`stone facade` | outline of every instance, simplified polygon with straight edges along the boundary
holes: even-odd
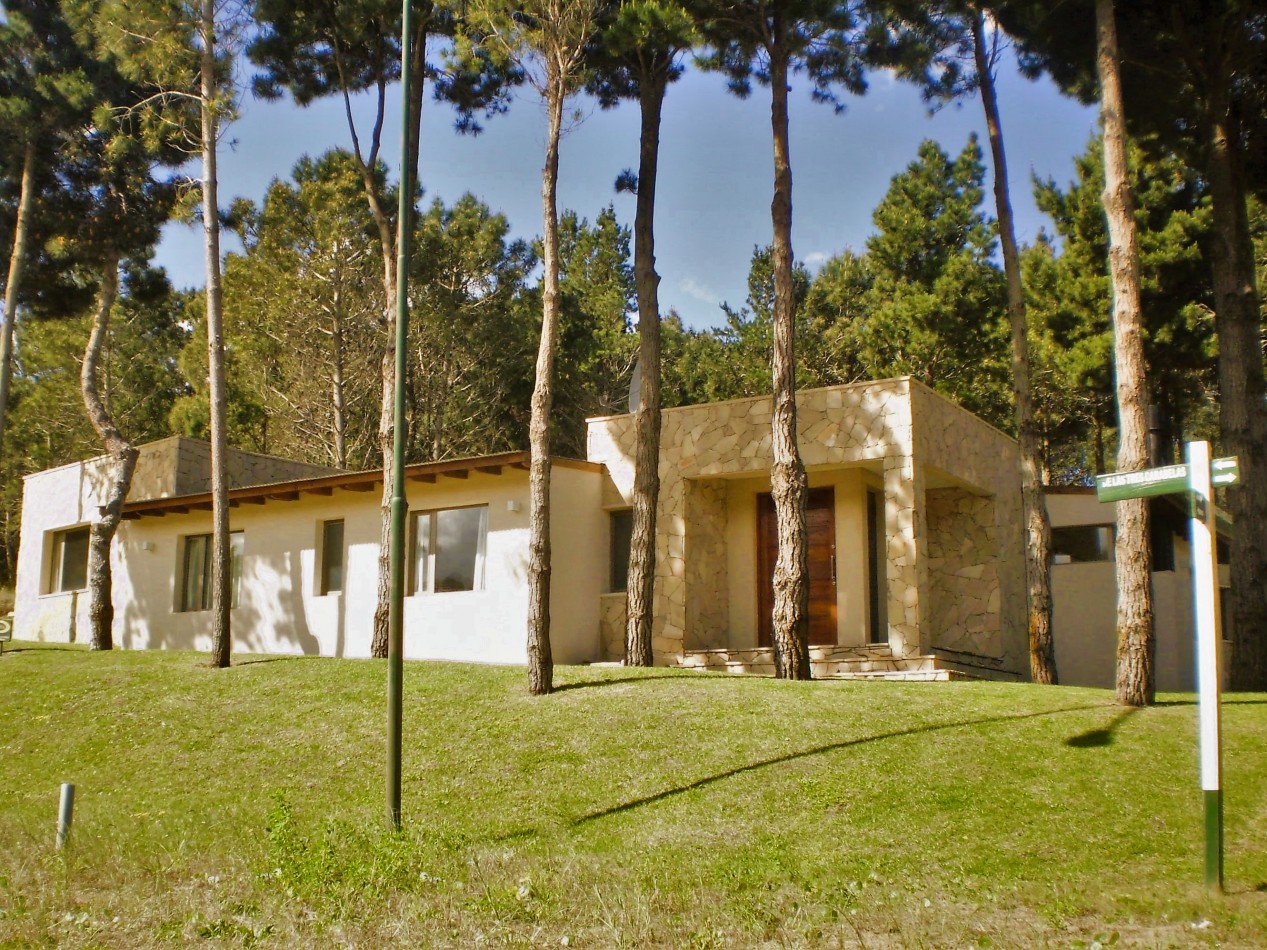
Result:
[[[935,647],[958,653],[996,657],[1001,653],[999,608],[1000,596],[997,532],[992,499],[954,488],[928,490],[926,504],[930,526],[927,563],[932,616],[937,618]]]
[[[940,650],[969,656],[984,667],[1022,673],[1025,655],[1016,443],[912,379],[904,378],[800,392],[797,405],[799,447],[812,485],[837,483],[838,557],[865,571],[865,530],[848,534],[840,525],[865,524],[865,490],[883,492],[883,575],[879,583],[884,605],[865,609],[842,598],[840,647],[866,644],[865,618],[877,614],[887,618],[887,648],[899,659],[931,655]],[[751,565],[735,547],[755,548],[756,538],[735,527],[734,518],[755,506],[748,501],[767,488],[771,459],[771,398],[762,397],[665,410],[663,415],[660,468],[661,490],[652,645],[659,663],[679,664],[693,651],[755,646],[750,633],[739,635],[740,616],[752,614]],[[632,495],[635,429],[632,415],[589,420],[588,457],[607,466],[612,482],[609,500],[629,504]],[[969,549],[947,558],[948,541],[964,530],[973,538]],[[853,481],[839,482],[841,472],[854,472]]]

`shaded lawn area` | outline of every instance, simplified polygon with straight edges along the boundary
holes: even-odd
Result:
[[[1194,704],[1178,694],[1149,710],[1125,711],[1104,691],[986,683],[792,683],[664,670],[559,668],[554,696],[529,698],[524,669],[413,662],[405,667],[404,828],[399,836],[384,831],[385,662],[244,656],[221,672],[193,653],[91,652],[15,643],[0,658],[0,791],[0,946],[137,947],[199,942],[223,946],[477,946],[665,947],[834,946],[1262,946],[1267,944],[1267,700],[1257,695],[1228,696],[1224,710],[1228,895],[1204,891]],[[67,852],[53,851],[58,785],[77,785],[75,824]]]

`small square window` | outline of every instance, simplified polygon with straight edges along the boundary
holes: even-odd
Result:
[[[1114,561],[1114,531],[1113,525],[1077,525],[1052,528],[1052,554],[1054,564]]]
[[[483,590],[488,506],[423,511],[412,515],[413,536],[410,584],[411,593]]]
[[[212,534],[186,536],[182,548],[180,601],[177,609],[182,612],[207,610],[211,608],[212,594]],[[243,531],[230,533],[230,575],[231,607],[236,607],[238,602],[244,542]]]
[[[90,530],[88,526],[53,532],[48,593],[68,592],[85,589],[87,585],[87,570]]]
[[[320,593],[324,595],[343,590],[344,559],[344,521],[340,519],[323,522],[322,535],[320,578]]]

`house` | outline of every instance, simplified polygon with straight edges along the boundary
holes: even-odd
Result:
[[[1115,505],[1100,503],[1091,487],[1048,488],[1046,500],[1053,533],[1052,597],[1057,669],[1061,684],[1113,688],[1116,657],[1116,581],[1114,559]],[[1150,500],[1151,545],[1153,561],[1152,588],[1154,602],[1155,682],[1159,691],[1192,691],[1196,689],[1195,638],[1188,513],[1182,496],[1162,496]],[[1227,683],[1227,663],[1231,653],[1231,612],[1227,609],[1230,575],[1227,564],[1226,519],[1220,519],[1219,582],[1223,592],[1221,607],[1223,681]]]
[[[1011,439],[912,379],[903,378],[805,391],[797,395],[799,442],[810,483],[810,635],[815,673],[938,679],[962,675],[1023,679],[1027,668],[1017,450]],[[653,640],[657,664],[748,671],[771,670],[768,579],[775,536],[769,491],[771,399],[762,397],[666,410],[663,415]],[[355,657],[370,654],[380,532],[381,471],[337,472],[237,452],[231,497],[234,650]],[[528,492],[526,452],[412,465],[407,468],[409,579],[405,610],[405,656],[518,663],[526,657]],[[115,642],[123,648],[210,648],[208,601],[210,509],[205,445],[178,438],[145,446],[114,547]],[[632,415],[589,420],[587,460],[554,459],[552,486],[551,637],[555,658],[565,663],[611,660],[622,656],[634,441]],[[86,638],[86,530],[102,494],[105,463],[101,458],[27,476],[14,617],[18,637],[59,641]]]

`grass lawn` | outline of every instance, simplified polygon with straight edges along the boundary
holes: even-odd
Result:
[[[1204,889],[1193,697],[1166,695],[1157,707],[1129,713],[1103,691],[982,683],[796,683],[661,670],[560,668],[553,697],[530,698],[523,669],[411,662],[405,666],[404,831],[384,831],[384,662],[242,656],[229,671],[212,670],[194,653],[89,652],[15,642],[0,660],[0,947],[146,947],[184,944],[273,947],[922,947],[1267,946],[1267,700],[1257,695],[1228,696],[1224,710],[1228,894],[1213,896]],[[76,783],[75,824],[68,849],[53,850],[58,785]]]

